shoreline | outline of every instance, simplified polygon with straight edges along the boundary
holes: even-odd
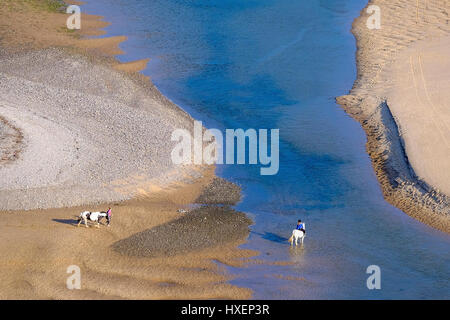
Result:
[[[127,37],[114,37],[83,40],[83,36],[105,34],[101,29],[108,24],[101,17],[82,14],[83,27],[80,32],[63,32],[67,15],[59,11],[18,1],[12,2],[0,12],[6,19],[7,29],[0,29],[1,47],[0,84],[0,115],[7,114],[6,120],[21,133],[15,137],[7,126],[0,133],[13,137],[21,149],[6,146],[1,159],[17,156],[0,169],[8,173],[0,189],[3,226],[0,242],[14,244],[1,246],[0,282],[5,285],[0,295],[4,299],[126,299],[249,299],[252,291],[227,283],[232,278],[215,261],[234,266],[241,266],[257,252],[238,248],[248,237],[251,220],[243,214],[228,208],[240,199],[238,187],[216,179],[213,166],[196,166],[174,167],[168,156],[170,147],[163,138],[175,128],[193,129],[193,118],[161,94],[147,77],[137,72],[146,67],[147,59],[122,64],[113,56],[122,53],[118,46]],[[175,221],[180,222],[183,230],[192,235],[198,233],[209,234],[225,224],[238,225],[217,240],[200,242],[193,238],[186,238],[181,251],[176,244],[169,249],[180,254],[146,257],[129,254],[129,249],[143,248],[154,232],[165,232],[164,224],[169,226]],[[89,210],[104,210],[106,205],[114,208],[111,228],[74,228],[76,217],[89,204]],[[66,267],[71,264],[80,265],[85,280],[81,291],[65,289]],[[208,204],[225,204],[220,213],[229,217],[214,224],[218,206],[185,213],[177,211],[194,203]],[[17,21],[31,21],[38,11],[37,23],[23,25]],[[210,224],[195,223],[200,218],[210,216]],[[220,194],[212,194],[208,189],[219,184]],[[152,244],[164,251],[166,247],[164,240]],[[74,1],[66,1],[70,4],[81,4]],[[121,250],[115,250],[119,241]],[[101,243],[93,247],[88,243]],[[187,217],[192,214],[195,222]]]
[[[26,99],[45,100],[48,104],[52,100],[58,100],[56,108],[70,109],[77,105],[71,105],[64,101],[61,107],[61,96],[47,98],[36,96],[33,91],[44,91],[45,95],[49,95],[48,87],[55,88],[80,103],[81,98],[79,93],[102,98],[120,108],[132,104],[133,108],[126,110],[130,115],[143,109],[144,113],[150,111],[154,121],[161,122],[164,118],[173,120],[174,126],[168,126],[168,130],[180,127],[190,130],[194,120],[190,115],[167,98],[155,87],[148,77],[139,72],[145,68],[149,59],[121,63],[115,56],[123,52],[119,48],[119,43],[127,40],[127,36],[117,36],[101,38],[83,38],[87,36],[103,35],[107,32],[101,29],[110,24],[100,16],[82,13],[83,29],[64,33],[55,28],[55,22],[65,28],[65,21],[68,16],[63,9],[69,4],[83,5],[81,1],[47,0],[43,3],[35,0],[28,1],[9,1],[4,10],[16,15],[15,9],[19,8],[17,14],[21,16],[32,13],[42,15],[38,29],[29,31],[35,24],[22,26],[21,24],[10,26],[11,32],[0,31],[4,36],[0,48],[0,58],[2,62],[0,73],[7,84],[2,92],[15,91],[15,87],[23,85],[27,88],[27,98],[15,104],[21,106],[29,104]],[[149,180],[136,169],[132,174],[110,178],[107,182],[114,185],[114,189],[120,193],[125,193],[135,185],[138,193],[121,198],[112,199],[108,201],[121,201],[144,196],[147,192],[183,179],[187,176],[200,177],[198,166],[169,166],[165,164],[164,172],[176,180],[164,181],[153,177]],[[19,155],[23,154],[24,144],[36,144],[25,141],[22,128],[16,123],[24,123],[1,117],[5,133],[1,132],[7,139],[15,138],[16,149],[5,147],[3,157],[21,161]],[[67,207],[68,203],[64,205],[52,205],[32,207],[3,207],[0,203],[0,210],[25,210]],[[30,110],[15,111],[7,97],[3,97],[3,114],[10,110],[13,116]],[[18,44],[15,40],[24,34],[14,34],[26,29],[33,41],[24,41],[25,44]],[[61,119],[46,114],[35,120],[42,122],[49,120],[51,125]],[[80,203],[73,203],[72,207],[82,204],[98,204],[102,201],[84,201]],[[98,108],[93,114],[86,114],[84,120],[100,113]],[[114,126],[105,128],[111,132],[121,128]],[[81,101],[85,103],[98,107],[95,101]],[[48,29],[48,34],[42,34],[41,29]],[[125,114],[123,118],[130,123],[129,116]],[[9,15],[6,23],[14,21]],[[161,137],[150,134],[155,140]],[[58,69],[48,72],[46,68]],[[77,76],[85,72],[88,76]],[[131,139],[125,143],[135,143]],[[77,109],[75,113],[85,112]],[[85,125],[97,125],[93,122]],[[0,191],[7,189],[0,186]],[[101,118],[108,114],[102,113]],[[95,119],[99,124],[101,119]],[[169,154],[163,154],[167,159]],[[109,78],[102,82],[103,78]]]
[[[240,222],[242,232],[229,232],[222,235],[219,243],[206,241],[199,242],[194,235],[212,232],[224,226],[214,223],[214,213],[205,211],[199,214],[189,210],[190,203],[195,202],[202,190],[215,176],[212,169],[191,184],[178,184],[144,198],[109,204],[113,213],[110,228],[102,224],[98,230],[92,222],[87,229],[84,224],[77,227],[77,215],[86,207],[6,212],[2,212],[2,225],[0,235],[0,243],[9,244],[0,246],[0,253],[3,258],[0,263],[1,299],[219,299],[250,299],[252,294],[250,289],[238,287],[227,282],[234,278],[227,273],[224,266],[242,267],[256,252],[239,248],[246,240],[248,233],[245,226],[250,222],[243,214],[231,217],[232,222]],[[181,220],[183,224],[178,226],[187,232],[181,237],[186,241],[181,248],[177,247],[178,241],[172,241],[171,247],[164,241],[170,234],[166,234],[165,228]],[[66,289],[67,268],[72,265],[80,266],[81,275],[81,290],[70,290]],[[209,224],[200,224],[189,219],[190,215],[208,220]],[[152,247],[155,254],[147,255],[146,242],[153,240]],[[97,211],[105,209],[106,204],[90,208]],[[186,208],[188,213],[178,212],[177,208]],[[175,254],[166,253],[167,248]]]
[[[436,122],[438,126],[445,126],[441,119],[447,116],[442,110],[434,115],[428,110],[432,103],[424,80],[423,88],[416,89],[418,98],[405,99],[414,94],[410,91],[409,74],[407,70],[399,67],[409,61],[411,53],[407,50],[417,50],[420,56],[426,53],[426,48],[434,38],[443,43],[449,43],[450,30],[445,8],[441,8],[439,2],[430,1],[425,5],[398,0],[387,3],[379,0],[371,0],[361,12],[360,16],[353,21],[352,32],[356,39],[356,47],[357,77],[348,95],[337,97],[336,100],[348,114],[360,123],[366,133],[367,139],[366,148],[386,200],[412,217],[441,231],[450,233],[450,195],[441,190],[447,188],[448,180],[445,175],[449,170],[446,160],[450,154],[440,144],[442,138],[435,135],[436,130],[430,125],[430,129],[424,124]],[[372,30],[365,26],[369,15],[366,10],[369,5],[376,5],[380,7],[381,17],[381,30]],[[424,91],[429,101],[419,108],[420,96]],[[445,51],[436,50],[432,52],[434,59],[445,55]],[[442,72],[439,84],[448,83],[448,76]],[[435,84],[433,93],[436,95],[444,89]],[[431,57],[427,64],[430,68],[434,66]],[[412,76],[412,83],[417,80]],[[422,157],[427,151],[427,158]],[[437,100],[433,95],[432,99]]]

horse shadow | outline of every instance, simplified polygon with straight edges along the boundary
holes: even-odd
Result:
[[[78,225],[78,222],[79,220],[75,218],[76,219],[52,219],[52,221],[65,224],[69,225],[73,225],[74,226]]]
[[[283,237],[273,233],[269,232],[260,233],[256,232],[253,231],[252,233],[256,234],[262,237],[263,239],[278,243],[287,243],[288,239],[288,238]]]

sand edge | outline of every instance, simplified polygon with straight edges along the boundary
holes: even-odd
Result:
[[[442,193],[417,177],[409,161],[405,148],[405,144],[399,132],[397,123],[390,110],[385,97],[377,91],[377,86],[384,86],[381,75],[384,67],[393,62],[396,54],[407,48],[413,43],[425,40],[420,36],[404,44],[392,45],[384,45],[379,45],[373,38],[374,30],[367,28],[366,23],[369,15],[366,11],[370,5],[378,5],[382,12],[387,9],[388,4],[381,1],[370,1],[353,23],[351,30],[356,39],[357,50],[356,54],[357,68],[357,78],[349,94],[337,97],[336,100],[350,116],[359,122],[366,133],[367,139],[366,149],[371,159],[372,164],[386,200],[412,217],[439,230],[450,233],[450,197]],[[389,3],[390,7],[399,6],[408,6],[405,1],[396,0]],[[404,20],[408,19],[408,10],[405,9]],[[389,50],[389,54],[385,56],[383,50]],[[399,35],[393,34],[392,39]],[[383,35],[379,38],[388,38]],[[400,32],[405,31],[399,27]],[[422,22],[427,26],[426,22]]]

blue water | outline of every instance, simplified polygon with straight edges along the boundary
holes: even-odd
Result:
[[[365,0],[173,0],[159,1],[129,0],[91,0],[82,8],[85,12],[102,15],[113,24],[106,28],[107,35],[127,35],[129,39],[120,46],[127,53],[118,57],[122,62],[150,57],[149,67],[144,71],[164,94],[210,128],[280,128],[280,170],[276,176],[260,176],[259,166],[241,165],[223,165],[218,167],[218,174],[242,186],[244,199],[236,208],[249,214],[254,220],[248,243],[241,247],[259,250],[261,259],[275,264],[251,264],[242,268],[227,268],[236,278],[231,283],[253,289],[255,298],[270,299],[380,299],[400,298],[409,299],[450,299],[450,237],[416,221],[384,201],[365,148],[366,137],[361,127],[336,105],[334,98],[348,92],[355,78],[355,40],[350,31],[352,21],[366,4]],[[303,247],[291,250],[286,242],[298,218],[306,220],[308,233]],[[381,290],[368,290],[366,286],[366,267],[377,264],[381,269]]]

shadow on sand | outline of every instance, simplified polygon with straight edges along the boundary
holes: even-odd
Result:
[[[71,225],[72,225],[76,226],[78,223],[78,219],[53,219],[51,220],[59,223],[61,223]]]

